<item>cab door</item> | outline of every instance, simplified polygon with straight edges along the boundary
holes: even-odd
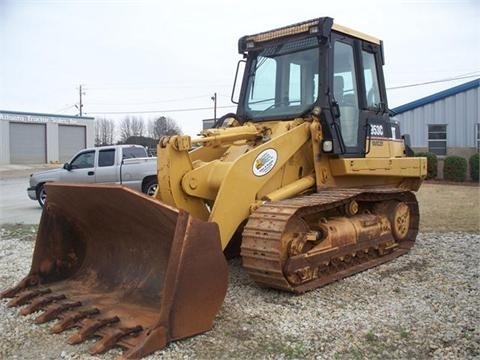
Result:
[[[67,182],[95,183],[95,162],[96,150],[86,150],[76,155],[69,164],[70,168],[66,171],[62,173],[60,181]]]
[[[98,163],[96,169],[96,177],[95,181],[99,183],[114,183],[120,181],[120,173],[119,175],[120,168],[120,164],[117,163],[119,157],[116,153],[121,150],[114,148],[107,148],[105,149],[99,149],[98,154]]]
[[[341,153],[349,157],[366,157],[371,150],[372,139],[378,141],[372,143],[378,144],[383,140],[392,138],[392,130],[390,124],[382,68],[381,45],[372,43],[335,32],[332,37],[333,49],[332,55],[333,71],[331,82],[332,94],[332,107],[336,121],[336,126],[340,134]]]
[[[339,128],[340,142],[343,154],[350,157],[355,157],[364,156],[365,140],[365,130],[361,120],[361,112],[359,90],[358,62],[356,52],[359,44],[355,44],[355,39],[341,34],[333,34],[332,38],[333,46],[333,60],[332,93],[332,104],[331,108],[334,109],[334,115],[337,129]]]
[[[359,64],[360,69],[359,74],[359,85],[361,104],[360,122],[364,124],[366,140],[365,155],[367,156],[372,150],[372,146],[382,146],[383,141],[396,137],[392,132],[392,125],[389,116],[385,90],[383,75],[381,68],[383,64],[381,53],[381,49],[379,45],[363,42],[360,49]],[[375,156],[379,156],[382,152],[376,152]],[[385,156],[388,156],[388,152],[383,152]]]

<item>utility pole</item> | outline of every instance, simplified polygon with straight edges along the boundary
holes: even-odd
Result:
[[[217,93],[215,92],[213,96],[211,97],[211,100],[215,101],[214,102],[214,123],[216,120],[217,104]]]
[[[82,109],[83,109],[82,95],[85,94],[82,91],[82,85],[80,85],[79,88],[79,107],[78,105],[79,112],[79,116],[81,117],[83,113]]]

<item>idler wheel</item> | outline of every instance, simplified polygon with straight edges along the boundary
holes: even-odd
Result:
[[[403,202],[399,202],[392,208],[391,219],[392,231],[393,235],[397,241],[403,240],[406,238],[409,231],[411,220],[410,210],[407,204]]]

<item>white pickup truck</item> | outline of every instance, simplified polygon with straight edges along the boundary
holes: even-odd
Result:
[[[142,146],[136,145],[117,145],[83,149],[75,154],[69,162],[65,163],[62,168],[55,169],[34,173],[30,175],[30,187],[26,190],[30,199],[35,200],[43,207],[47,198],[44,186],[46,182],[104,183],[115,183],[122,184],[135,190],[140,191],[149,195],[153,195],[157,186],[157,163],[155,157],[147,157],[146,149]]]

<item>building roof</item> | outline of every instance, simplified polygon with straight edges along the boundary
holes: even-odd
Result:
[[[474,88],[478,88],[480,85],[480,78],[457,86],[451,88],[428,96],[414,101],[400,106],[391,110],[397,115],[406,112],[433,102],[438,101],[443,99]]]
[[[4,110],[0,110],[0,114],[5,114],[23,116],[31,116],[46,117],[63,118],[88,120],[92,120],[96,119],[94,117],[76,116],[71,115],[55,114],[44,113],[24,112],[14,111]]]

